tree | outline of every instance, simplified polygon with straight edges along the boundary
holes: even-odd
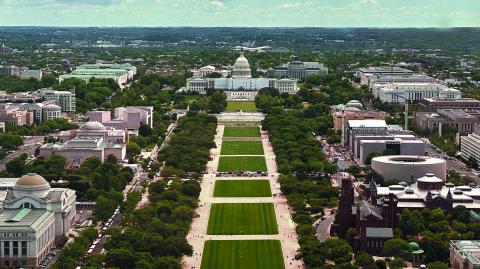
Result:
[[[126,249],[121,248],[119,249],[113,249],[108,251],[107,254],[106,259],[107,265],[117,267],[121,269],[125,269],[134,268],[135,263],[137,259],[137,257],[134,252],[131,251]]]
[[[126,153],[128,157],[132,157],[136,156],[140,154],[142,149],[134,142],[129,142],[127,145],[126,149]]]
[[[382,156],[382,154],[378,152],[372,152],[368,154],[365,160],[365,164],[367,165],[371,165],[371,162],[373,158],[380,156]]]
[[[386,241],[383,248],[383,252],[385,256],[393,257],[408,258],[408,257],[410,253],[410,248],[409,243],[401,239],[391,239],[387,241]]]
[[[219,113],[225,110],[226,104],[226,95],[219,91],[215,91],[209,98],[208,105],[208,110],[212,113]]]
[[[153,133],[153,129],[147,124],[142,123],[139,127],[138,134],[141,136],[151,136]]]
[[[352,248],[354,247],[354,242],[356,235],[357,237],[357,232],[356,228],[349,228],[346,233],[346,235],[345,240],[349,243]]]
[[[19,157],[17,158],[16,158],[6,164],[6,170],[7,172],[12,174],[17,177],[19,177],[25,174],[26,170],[25,163],[25,159]]]
[[[395,259],[389,262],[389,265],[390,269],[403,269],[405,266],[405,262],[402,258],[396,257]]]
[[[340,239],[326,239],[323,243],[324,248],[325,246],[326,252],[326,258],[335,261],[335,263],[346,263],[350,262],[352,257],[351,258],[352,249],[350,245],[345,241]]]
[[[429,263],[427,264],[427,268],[430,269],[449,269],[448,264],[438,261],[434,261],[436,262]]]
[[[95,209],[95,215],[98,220],[107,220],[113,213],[118,204],[115,201],[108,199],[102,195],[101,195],[97,197]]]
[[[347,172],[355,176],[356,178],[360,172],[360,170],[359,166],[356,165],[352,165],[348,167],[346,171]]]
[[[355,264],[357,267],[361,267],[364,269],[377,269],[377,267],[374,260],[372,256],[366,253],[360,253],[355,256]]]
[[[466,163],[468,167],[474,169],[478,169],[478,163],[476,159],[472,156],[470,156],[467,161]]]

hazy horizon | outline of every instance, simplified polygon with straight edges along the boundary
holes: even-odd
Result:
[[[93,0],[37,0],[33,1],[21,0],[0,0],[0,26],[81,27],[254,27],[274,27],[287,28],[310,27],[341,28],[435,28],[480,27],[480,1],[472,0],[405,0],[400,2],[395,0],[316,0],[304,1],[272,0],[261,1],[247,0]]]

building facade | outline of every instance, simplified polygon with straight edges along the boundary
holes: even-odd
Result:
[[[82,125],[78,130],[64,131],[59,134],[59,143],[48,143],[40,147],[40,156],[47,157],[56,154],[65,157],[69,164],[79,166],[87,159],[91,157],[97,157],[103,162],[107,159],[109,155],[113,155],[119,162],[123,161],[126,157],[126,144],[128,141],[128,135],[126,130],[118,130],[112,127],[107,128],[99,122],[91,121]]]
[[[107,127],[112,127],[119,130],[123,130],[125,129],[133,131],[138,131],[141,124],[145,124],[153,128],[153,106],[129,106],[127,107],[121,107],[115,108],[113,119],[110,111],[89,111],[88,114],[90,121],[96,121]]]
[[[426,98],[436,98],[461,99],[461,93],[458,89],[449,88],[443,85],[436,83],[393,83],[386,85],[375,85],[372,89],[372,93],[374,97],[379,99],[383,103],[398,104],[402,104],[407,101],[412,102],[417,102]]]
[[[432,131],[436,129],[440,132],[442,131],[442,127],[448,125],[456,128],[457,132],[461,134],[468,134],[473,132],[476,124],[480,123],[480,110],[473,110],[451,109],[437,109],[437,112],[414,112],[414,120],[415,124],[419,129],[424,130],[428,130]]]
[[[372,158],[371,168],[379,174],[383,176],[385,180],[396,179],[410,183],[413,183],[416,179],[421,177],[428,173],[431,173],[442,180],[446,180],[446,161],[443,159],[417,155],[392,155],[388,156],[383,156]]]
[[[251,73],[251,69],[248,61],[242,53],[235,63],[230,77],[214,78],[209,78],[195,77],[187,79],[186,86],[186,90],[200,93],[201,94],[206,94],[207,89],[215,89],[224,91],[228,100],[253,100],[261,88],[272,87],[277,89],[282,93],[288,93],[293,94],[298,91],[296,80],[286,79],[252,78]]]
[[[450,255],[450,269],[480,269],[480,240],[452,240],[449,245]]]
[[[76,112],[76,101],[75,88],[73,88],[69,91],[56,91],[50,88],[45,89],[40,89],[36,91],[32,92],[32,97],[36,98],[40,98],[44,99],[48,101],[53,100],[55,104],[61,107],[62,112]]]
[[[7,194],[2,204],[2,211],[0,214],[0,266],[16,268],[36,268],[47,255],[53,247],[65,241],[74,222],[76,210],[75,206],[76,198],[75,191],[63,188],[51,188],[48,182],[42,177],[36,174],[27,174],[18,179],[13,188],[7,191]]]
[[[418,110],[421,111],[431,112],[435,112],[439,109],[469,109],[467,110],[476,109],[480,109],[480,101],[472,98],[450,99],[446,98],[442,99],[438,98],[424,98],[418,102]]]
[[[31,125],[34,123],[34,118],[33,113],[19,107],[10,103],[6,103],[8,104],[0,104],[0,121],[3,122],[10,124],[14,126]]]
[[[86,64],[78,67],[70,73],[59,76],[59,81],[60,83],[67,79],[74,78],[83,80],[88,83],[92,77],[102,79],[114,79],[121,88],[131,80],[136,73],[136,67],[129,64]]]
[[[412,185],[402,181],[399,185],[393,185],[386,187],[379,187],[373,180],[368,183],[364,191],[355,192],[352,179],[348,177],[342,177],[341,192],[335,219],[330,231],[333,236],[345,237],[349,228],[353,228],[357,231],[357,235],[354,239],[354,250],[364,252],[374,255],[383,255],[383,246],[386,241],[393,238],[393,230],[398,227],[399,221],[398,215],[405,209],[414,210],[420,210],[424,208],[434,209],[439,208],[448,212],[458,206],[462,206],[474,213],[480,211],[480,188],[465,186],[456,186],[441,179],[432,174],[428,174],[416,179]],[[456,263],[459,259],[461,264],[465,264],[461,254],[454,253],[453,258]],[[474,267],[453,267],[457,268],[476,268]]]
[[[360,83],[363,85],[369,85],[369,82],[371,77],[382,76],[407,76],[412,75],[415,73],[412,71],[404,68],[389,66],[380,66],[378,67],[377,67],[358,68],[355,73],[356,77],[360,78]]]
[[[466,160],[467,160],[472,157],[478,162],[476,163],[480,163],[480,134],[478,133],[471,133],[473,134],[469,134],[466,136],[461,136],[460,138],[460,142],[461,156]]]
[[[328,74],[328,69],[323,64],[316,62],[303,62],[297,59],[289,63],[285,64],[272,68],[267,69],[266,73],[267,77],[278,78],[301,79],[305,78],[306,76],[313,75],[324,75]]]

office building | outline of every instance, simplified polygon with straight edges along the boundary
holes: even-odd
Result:
[[[71,78],[75,78],[83,80],[88,83],[91,78],[107,79],[111,79],[115,80],[120,87],[123,87],[127,82],[133,78],[137,71],[135,67],[129,64],[86,64],[78,67],[69,74],[59,76],[59,81],[60,83],[67,79]]]
[[[344,134],[343,133],[344,139],[344,145],[349,146],[351,149],[354,145],[356,135],[357,136],[362,136],[369,135],[378,136],[387,135],[387,126],[385,120],[371,119],[366,120],[349,120],[346,125],[346,130]]]
[[[437,109],[437,112],[418,112],[418,111],[414,113],[414,120],[415,124],[419,129],[424,130],[428,130],[432,131],[437,130],[441,133],[442,127],[447,125],[452,126],[456,128],[458,133],[465,134],[472,133],[474,129],[474,125],[480,123],[480,110],[473,110],[451,109]]]
[[[424,75],[419,74],[395,75],[387,75],[383,74],[381,75],[377,75],[367,76],[364,85],[368,85],[371,89],[375,86],[385,85],[395,83],[434,83],[438,82],[437,79]]]
[[[102,162],[106,160],[109,155],[113,155],[120,162],[124,160],[126,156],[126,144],[128,139],[126,130],[118,130],[112,127],[107,128],[99,122],[91,121],[82,125],[78,130],[64,131],[59,134],[59,143],[49,143],[40,147],[40,156],[48,157],[54,154],[64,156],[69,164],[79,166],[87,159],[91,157],[98,157]]]
[[[450,99],[446,98],[440,99],[442,98],[425,98],[420,100],[417,107],[419,111],[424,111],[435,112],[439,109],[469,109],[467,110],[476,109],[480,109],[480,101],[472,98]]]
[[[3,74],[13,76],[17,76],[21,78],[22,79],[28,79],[33,78],[39,80],[43,79],[42,78],[43,74],[42,70],[31,70],[25,67],[19,68],[21,67],[11,66],[0,66],[0,74]]]
[[[409,136],[398,136],[393,135],[385,137],[368,137],[356,136],[356,145],[358,145],[359,150],[353,154],[357,155],[354,157],[359,159],[360,164],[364,164],[369,154],[376,152],[377,153],[381,153],[387,150],[393,152],[397,155],[424,155],[425,151],[425,144],[422,140],[417,140],[413,135]],[[354,149],[358,149],[355,146]]]
[[[96,121],[107,127],[112,127],[119,130],[123,130],[138,131],[141,124],[145,124],[153,128],[153,106],[129,106],[127,107],[119,107],[114,109],[114,115],[113,119],[110,111],[89,111],[88,116],[90,121]]]
[[[35,122],[34,121],[33,113],[19,107],[10,103],[5,103],[7,104],[0,104],[0,121],[3,122],[10,124],[14,126],[31,125]]]
[[[356,77],[360,78],[360,83],[363,85],[369,85],[369,81],[370,77],[389,75],[392,76],[402,76],[413,75],[414,73],[413,71],[406,69],[398,67],[390,66],[379,66],[381,67],[376,67],[358,68],[355,73]]]
[[[103,70],[109,70],[122,69],[127,71],[127,78],[128,80],[132,80],[137,73],[137,68],[129,63],[120,64],[112,63],[97,63],[95,64],[84,64],[78,67],[77,69],[82,69]]]
[[[20,108],[27,111],[32,113],[33,114],[34,122],[38,123],[42,123],[48,120],[51,120],[56,119],[61,117],[61,107],[57,105],[56,105],[54,100],[49,100],[51,101],[45,101],[37,103],[23,103],[19,105]]]
[[[55,101],[55,104],[61,107],[62,112],[76,112],[76,101],[75,88],[73,88],[68,91],[57,91],[50,88],[46,88],[44,89],[40,89],[36,91],[32,92],[31,96],[34,98],[39,98],[47,100],[51,100]]]
[[[375,85],[372,89],[372,93],[374,97],[379,99],[382,103],[397,104],[402,104],[406,101],[413,102],[417,102],[426,98],[436,98],[461,99],[461,93],[458,89],[449,88],[443,85],[436,83],[393,83],[386,85]]]
[[[207,78],[195,77],[187,79],[186,86],[186,91],[193,91],[202,94],[206,94],[206,89],[215,89],[224,91],[228,100],[253,100],[261,88],[272,87],[277,89],[282,93],[288,93],[293,94],[298,91],[296,80],[288,79],[252,78],[250,66],[248,61],[242,53],[235,63],[231,73],[231,77],[213,78]]]
[[[304,78],[311,75],[324,75],[328,74],[328,69],[323,64],[316,62],[303,62],[295,58],[292,62],[285,64],[272,68],[267,69],[266,73],[267,77],[279,78],[300,79]]]
[[[480,163],[480,134],[478,133],[472,133],[465,136],[461,136],[460,139],[460,147],[461,155],[463,159],[467,160],[472,157],[476,160],[479,165]]]
[[[449,245],[450,255],[450,269],[480,269],[480,240],[452,240]]]
[[[24,175],[16,181],[12,189],[7,190],[2,203],[2,210],[0,214],[0,266],[11,268],[36,268],[52,249],[59,244],[65,242],[68,237],[69,232],[75,220],[75,216],[76,210],[75,206],[76,198],[75,191],[64,188],[51,188],[49,184],[43,177],[33,173]]]
[[[352,100],[345,105],[341,104],[336,106],[332,106],[331,114],[333,121],[333,127],[336,132],[341,131],[344,124],[351,120],[365,120],[372,119],[385,120],[386,113],[382,111],[366,110],[362,110],[363,107],[362,104],[355,100]]]

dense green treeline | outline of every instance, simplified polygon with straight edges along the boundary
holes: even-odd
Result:
[[[193,250],[185,238],[189,230],[191,222],[195,214],[194,210],[198,205],[198,197],[200,193],[200,184],[196,179],[182,180],[177,177],[171,180],[157,181],[150,184],[149,189],[149,198],[150,204],[129,214],[122,229],[115,229],[111,231],[111,239],[105,246],[107,252],[105,259],[107,266],[124,269],[139,268],[150,268],[177,269],[181,268],[180,259],[183,255],[192,255]],[[162,151],[160,159],[165,159],[167,166],[163,169],[172,169],[178,177],[179,171],[202,172],[209,158],[208,153],[211,148],[215,146],[213,139],[216,132],[216,118],[205,114],[197,113],[191,113],[179,119],[177,128],[166,150]]]
[[[166,166],[163,171],[164,176],[178,175],[176,176],[184,175],[186,172],[201,173],[205,170],[206,163],[210,159],[209,152],[215,145],[213,138],[216,132],[217,120],[214,116],[210,116],[206,114],[189,112],[188,116],[181,117],[178,121],[178,126],[175,128],[173,137],[166,148],[158,154],[158,160],[165,162]]]

